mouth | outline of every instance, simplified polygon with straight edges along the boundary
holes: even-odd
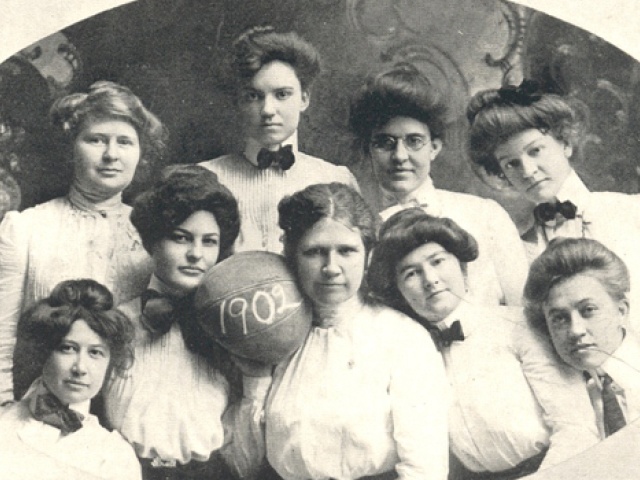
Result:
[[[201,268],[192,266],[187,266],[183,267],[179,267],[178,270],[183,273],[189,275],[199,275],[204,274],[205,270]]]
[[[121,173],[122,171],[121,169],[109,168],[101,168],[97,171],[101,174],[113,175]]]
[[[573,346],[570,350],[572,354],[576,354],[587,353],[598,350],[597,349],[597,345],[595,344],[580,344]]]
[[[527,191],[531,191],[536,189],[540,187],[543,183],[545,183],[549,180],[548,178],[544,178],[535,182],[528,187],[527,186]]]
[[[84,389],[89,387],[89,385],[85,383],[73,380],[66,380],[64,383],[70,388],[75,390],[79,390]]]
[[[426,298],[426,300],[429,300],[440,295],[449,291],[448,289],[443,289],[441,290],[435,291],[428,294]]]

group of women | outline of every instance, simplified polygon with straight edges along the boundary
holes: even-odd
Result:
[[[536,204],[530,227],[521,238],[505,211],[492,200],[436,189],[428,173],[446,140],[445,103],[415,67],[403,63],[371,76],[354,96],[349,122],[363,157],[370,160],[380,187],[380,213],[365,203],[350,172],[298,151],[299,115],[307,109],[318,68],[318,53],[297,35],[259,26],[242,34],[234,45],[229,66],[233,96],[245,129],[245,151],[198,164],[165,167],[158,181],[129,207],[120,199],[140,163],[161,154],[167,136],[160,122],[127,87],[99,81],[85,94],[73,94],[54,103],[51,119],[68,135],[73,180],[68,195],[20,212],[9,212],[0,225],[0,462],[19,478],[63,478],[174,479],[190,478],[377,479],[511,479],[560,462],[612,433],[604,407],[593,400],[600,372],[616,349],[633,350],[635,343],[629,305],[636,249],[629,248],[640,232],[636,198],[618,193],[589,193],[567,162],[574,149],[572,109],[559,97],[540,93],[528,84],[478,93],[469,105],[471,159]],[[193,296],[208,269],[239,250],[275,250],[283,254],[313,313],[313,327],[300,348],[276,366],[231,356],[201,330],[195,319]],[[629,421],[640,398],[629,385],[624,416]],[[526,252],[535,259],[529,273]]]

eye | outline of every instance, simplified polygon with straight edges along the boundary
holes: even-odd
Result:
[[[106,358],[107,354],[105,350],[101,348],[93,348],[89,350],[89,355],[93,358]]]
[[[275,92],[275,97],[279,100],[284,100],[292,96],[293,92],[289,90],[279,90]]]
[[[180,231],[175,231],[170,234],[169,239],[174,242],[180,244],[185,244],[190,242],[191,241],[191,237],[185,233]]]
[[[322,249],[318,247],[311,247],[302,251],[302,255],[306,257],[311,257],[318,256],[322,254]]]
[[[412,150],[416,151],[421,149],[425,146],[427,141],[423,136],[419,135],[410,135],[406,137],[405,142],[406,147]]]
[[[68,354],[76,351],[76,349],[75,345],[67,343],[63,343],[61,344],[60,344],[57,350],[62,353]]]
[[[241,97],[240,97],[242,101],[247,102],[254,102],[260,99],[260,95],[255,91],[251,90],[247,90],[242,92]]]
[[[219,242],[217,237],[210,237],[208,238],[204,238],[203,240],[203,244],[206,246],[216,246],[220,243]]]
[[[339,253],[344,256],[347,256],[358,252],[358,248],[351,246],[343,246],[338,249]]]
[[[85,142],[91,144],[100,144],[105,143],[105,139],[101,136],[95,135],[90,135],[85,137]]]
[[[388,152],[392,151],[396,148],[397,141],[394,137],[386,135],[378,135],[372,138],[371,145],[374,149],[376,149]]]
[[[520,159],[511,159],[509,160],[504,160],[502,164],[502,168],[506,170],[510,170],[519,168],[523,165]]]
[[[588,318],[594,316],[598,310],[599,310],[597,306],[592,304],[590,304],[582,307],[580,312],[581,314],[584,318]]]
[[[121,137],[119,138],[118,139],[118,143],[121,145],[129,146],[134,145],[135,142],[131,138],[127,137]]]
[[[538,156],[542,150],[541,147],[537,146],[530,148],[527,153],[528,153],[529,156],[534,157]]]

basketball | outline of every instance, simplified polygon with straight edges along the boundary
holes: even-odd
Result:
[[[240,357],[270,364],[277,364],[295,352],[304,341],[311,327],[312,316],[311,311],[283,257],[273,253],[258,251],[251,251],[235,254],[212,267],[205,275],[195,295],[195,305],[198,322],[212,338],[230,352]]]

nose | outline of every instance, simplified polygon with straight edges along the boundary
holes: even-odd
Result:
[[[401,162],[408,159],[409,155],[403,140],[402,138],[398,138],[394,149],[392,152],[392,158],[397,161]]]
[[[340,269],[335,253],[329,253],[326,257],[324,266],[323,267],[323,272],[326,276],[333,277],[339,275]]]
[[[522,169],[524,177],[532,177],[538,170],[538,165],[536,161],[528,156],[524,156],[521,161],[522,161]]]
[[[275,98],[271,95],[265,95],[262,104],[262,109],[261,114],[265,117],[270,117],[276,114],[275,107]]]
[[[202,246],[201,242],[195,241],[193,242],[192,242],[187,252],[187,256],[190,261],[196,261],[202,258],[203,253],[202,250]]]
[[[576,339],[580,338],[584,336],[588,333],[585,322],[579,312],[572,312],[570,320],[569,332],[572,338]]]
[[[86,360],[84,355],[81,352],[76,355],[75,361],[72,367],[72,374],[79,376],[85,375],[87,371],[86,368]]]
[[[438,274],[436,270],[432,268],[423,268],[423,272],[422,276],[423,284],[424,288],[430,290],[434,290],[436,286],[440,283]]]
[[[118,159],[119,152],[118,151],[118,145],[116,140],[112,139],[106,143],[104,152],[103,156],[106,161],[114,161]]]

